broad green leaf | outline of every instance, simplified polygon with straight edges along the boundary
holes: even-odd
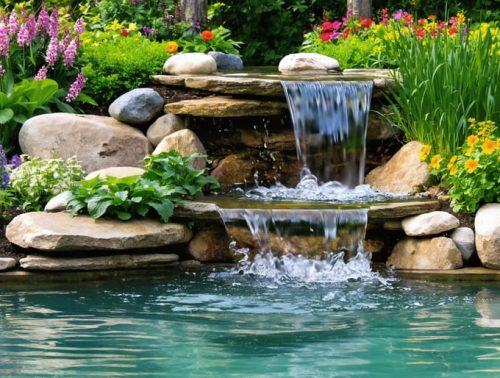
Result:
[[[163,200],[163,201],[159,203],[155,202],[148,202],[147,204],[151,207],[157,212],[161,219],[164,223],[167,223],[171,216],[173,215],[174,205],[170,200],[166,199]]]
[[[0,110],[0,124],[4,124],[8,122],[14,117],[14,113],[12,109],[8,108],[6,108]]]

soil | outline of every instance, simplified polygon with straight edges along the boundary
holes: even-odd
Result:
[[[26,256],[26,254],[20,251],[17,247],[12,244],[6,239],[5,234],[6,227],[10,221],[12,219],[16,216],[22,212],[17,209],[14,209],[0,213],[0,257],[11,257],[17,260]]]

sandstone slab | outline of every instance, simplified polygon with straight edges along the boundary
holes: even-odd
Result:
[[[403,219],[402,223],[403,229],[408,236],[423,236],[436,235],[459,227],[460,222],[456,217],[449,213],[442,211],[434,211],[432,212],[426,213]]]
[[[23,248],[32,248],[47,251],[112,250],[121,250],[159,247],[171,244],[184,243],[191,239],[192,233],[186,226],[172,223],[165,224],[154,220],[133,220],[125,222],[112,219],[102,219],[94,220],[87,216],[78,216],[74,217],[67,213],[61,212],[53,213],[33,212],[19,215],[10,222],[6,230],[6,237],[10,242]]]
[[[142,132],[132,127],[118,121],[111,117],[106,117],[60,113],[52,113],[34,117],[25,122],[19,133],[19,142],[23,153],[44,158],[68,158],[76,155],[85,171],[93,171],[107,167],[122,166],[141,166],[142,159],[152,151],[152,146]]]
[[[204,53],[181,53],[172,56],[166,60],[163,68],[164,72],[172,75],[191,74],[210,74],[216,72],[217,68],[217,64],[214,58]]]
[[[269,101],[264,101],[245,99],[236,99],[228,97],[207,97],[202,99],[186,100],[168,104],[165,107],[165,112],[181,115],[186,115],[198,117],[235,117],[258,116],[271,116],[282,115],[287,109],[285,102]]]
[[[4,258],[0,258],[0,272],[4,271],[9,270],[17,266],[17,260],[13,258],[6,257]]]
[[[477,252],[481,262],[485,266],[489,268],[500,269],[500,203],[491,203],[482,206],[476,214],[475,223],[475,228],[476,234],[475,239]]]
[[[166,136],[158,145],[153,152],[153,154],[158,154],[162,152],[166,152],[172,150],[178,151],[181,155],[186,156],[190,155],[194,153],[206,154],[206,151],[202,143],[196,134],[192,131],[188,129],[183,129]],[[204,169],[206,166],[206,158],[196,158],[191,163],[194,168],[199,169]]]
[[[296,53],[287,55],[281,59],[278,68],[279,71],[283,73],[311,71],[322,71],[322,72],[338,70],[340,65],[336,59],[317,53]]]
[[[422,270],[444,270],[461,268],[463,265],[462,257],[460,252],[454,243],[450,238],[442,237],[438,237],[430,239],[421,239],[407,238],[397,243],[387,261],[387,266],[397,269]]]
[[[188,245],[188,253],[195,259],[202,262],[223,262],[232,260],[232,255],[230,252],[229,245],[230,241],[225,230],[218,228],[213,228],[205,230],[201,230],[197,233],[195,235]]]
[[[85,180],[89,180],[98,177],[102,178],[111,177],[121,178],[133,176],[139,176],[144,173],[144,169],[137,167],[108,167],[110,168],[105,168],[89,173],[85,178]]]
[[[420,151],[423,146],[420,142],[412,141],[404,146],[385,164],[370,171],[365,178],[365,183],[375,189],[398,194],[408,194],[415,193],[429,178],[429,173],[426,162],[420,162],[419,155]]]
[[[136,125],[141,125],[149,123],[155,119],[161,114],[164,102],[163,98],[154,90],[150,88],[136,88],[122,95],[113,101],[109,107],[109,113],[111,116],[119,121],[129,124]]]
[[[146,134],[148,139],[152,144],[153,146],[157,146],[161,141],[165,137],[175,132],[186,128],[186,120],[179,116],[172,114],[165,114],[157,119],[148,129]]]
[[[79,271],[102,270],[125,269],[154,268],[171,265],[178,262],[178,255],[174,254],[162,254],[159,253],[155,254],[121,255],[83,257],[79,258],[56,257],[58,258],[44,256],[30,255],[20,260],[21,268],[34,271]]]
[[[369,220],[383,220],[388,219],[392,220],[425,213],[439,209],[441,205],[439,201],[431,200],[423,200],[419,201],[408,201],[374,204],[369,207],[368,214]]]

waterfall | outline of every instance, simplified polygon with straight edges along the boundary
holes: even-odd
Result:
[[[372,81],[360,82],[319,82],[297,81],[281,81],[286,96],[294,129],[298,158],[306,172],[311,171],[322,183],[335,180],[351,188],[363,183],[364,175],[365,151],[365,140],[373,85]]]

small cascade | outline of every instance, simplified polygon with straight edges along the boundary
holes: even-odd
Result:
[[[306,168],[322,182],[326,182],[336,180],[351,188],[363,184],[365,157],[365,140],[373,85],[372,81],[360,82],[320,82],[282,81],[282,83],[290,111],[296,139],[297,154],[302,166]]]

